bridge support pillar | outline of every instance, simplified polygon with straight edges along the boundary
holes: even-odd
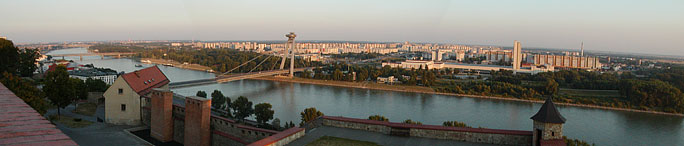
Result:
[[[83,56],[78,56],[80,57],[80,61],[83,61]]]

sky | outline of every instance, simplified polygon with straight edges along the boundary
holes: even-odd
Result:
[[[475,0],[471,1],[449,0],[191,0],[0,0],[0,35],[19,43],[78,41],[126,40],[285,40],[284,34],[294,31],[298,34],[297,40],[319,40],[417,42],[512,46],[515,39],[521,41],[523,47],[577,49],[583,41],[587,50],[684,56],[684,0]]]

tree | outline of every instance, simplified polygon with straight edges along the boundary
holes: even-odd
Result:
[[[302,124],[307,123],[321,116],[324,116],[324,114],[316,109],[317,108],[311,107],[304,110],[304,111],[300,113],[301,117]]]
[[[218,90],[214,90],[211,94],[212,99],[211,103],[213,108],[222,110],[226,110],[224,109],[226,106],[226,98],[222,93],[222,92]],[[228,101],[229,103],[229,100]]]
[[[243,96],[240,96],[230,105],[233,111],[233,113],[234,117],[240,120],[244,121],[244,118],[251,116],[254,112],[254,110],[252,106],[253,103]]]
[[[87,78],[89,79],[86,79],[85,83],[87,87],[88,92],[102,92],[106,91],[109,87],[104,81],[97,79]]]
[[[18,69],[22,77],[31,77],[36,70],[38,66],[35,65],[36,61],[40,56],[38,49],[24,49],[21,51],[19,51],[19,60]]]
[[[67,70],[66,66],[62,65],[58,65],[55,70],[48,72],[45,81],[45,86],[43,87],[43,91],[51,102],[53,105],[57,106],[58,112],[58,116],[61,116],[60,109],[65,107],[72,103],[76,98],[76,89],[74,83],[70,79]]]
[[[0,72],[7,72],[13,74],[15,74],[17,71],[18,62],[19,58],[18,48],[15,47],[12,41],[7,40],[2,38],[0,38]]]
[[[47,111],[48,103],[44,98],[44,94],[37,88],[27,81],[18,76],[16,76],[7,72],[3,72],[0,77],[0,82],[30,106],[34,109],[41,114],[43,114]]]
[[[72,84],[75,88],[76,96],[77,98],[75,99],[79,99],[83,100],[87,99],[88,95],[87,85],[85,84],[83,80],[76,78],[71,78],[69,79]]]
[[[254,111],[254,113],[256,117],[254,118],[256,119],[258,123],[264,124],[268,121],[272,119],[273,119],[274,112],[275,111],[271,109],[272,107],[272,105],[268,103],[261,103],[254,106],[255,113]]]
[[[385,117],[380,115],[372,115],[374,116],[369,116],[368,120],[369,119],[370,120],[383,121],[387,122],[389,121],[388,118]]]
[[[559,85],[555,80],[551,79],[547,79],[545,89],[545,94],[548,95],[556,95],[558,93],[559,89]]]
[[[456,121],[445,121],[444,123],[443,121],[443,126],[452,127],[466,127],[470,128],[471,127],[466,124],[462,122]]]
[[[207,98],[207,93],[203,91],[198,91],[196,94],[196,96],[200,97]]]
[[[343,80],[343,73],[338,69],[337,69],[333,72],[333,76],[332,79],[337,81],[342,80]]]
[[[406,119],[408,120],[403,121],[403,123],[412,124],[418,125],[422,125],[422,123],[417,121],[413,121],[410,119]]]

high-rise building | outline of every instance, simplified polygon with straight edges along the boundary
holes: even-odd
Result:
[[[580,56],[583,57],[584,55],[584,51],[583,46],[584,46],[582,41],[581,46],[581,51]]]
[[[513,64],[513,70],[519,70],[521,65],[522,59],[521,46],[520,42],[516,40],[514,44],[513,55],[513,61],[512,66]]]

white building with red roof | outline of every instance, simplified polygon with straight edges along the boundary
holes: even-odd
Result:
[[[151,67],[124,74],[118,77],[110,87],[104,92],[105,104],[105,122],[117,125],[137,125],[141,124],[141,105],[142,97],[146,96],[155,88],[168,89],[169,80],[161,70],[157,66]]]

